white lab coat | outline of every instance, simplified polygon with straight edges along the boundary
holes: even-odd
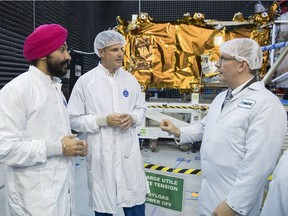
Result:
[[[280,216],[287,216],[288,214],[288,174],[287,170],[288,164],[288,154],[287,149],[283,154],[277,165],[273,174],[273,176],[272,180],[269,185],[269,188],[267,196],[261,214],[261,216],[273,216],[271,215]]]
[[[144,96],[135,77],[121,68],[117,70],[114,77],[109,77],[108,72],[100,63],[98,66],[85,74],[78,79],[74,87],[68,103],[68,107],[72,129],[78,132],[84,132],[89,145],[89,149],[87,157],[88,183],[90,199],[90,205],[96,212],[116,213],[117,206],[126,207],[130,207],[144,203],[149,190],[146,177],[143,166],[143,161],[140,150],[138,137],[135,126],[141,123],[144,117],[144,113],[146,109]],[[96,124],[96,117],[105,117],[112,113],[127,113],[136,116],[137,121],[130,128],[126,130],[116,127],[100,126]]]
[[[199,199],[199,215],[210,215],[220,202],[226,200],[229,206],[241,215],[257,216],[260,212],[260,208],[264,187],[268,177],[272,172],[279,154],[287,128],[287,118],[285,110],[278,98],[264,87],[264,83],[261,81],[252,84],[237,94],[221,111],[221,107],[227,92],[220,93],[211,104],[208,115],[198,124],[189,126],[181,129],[181,138],[180,143],[198,141],[202,139],[201,152],[202,183]]]
[[[0,163],[5,164],[5,186],[8,204],[8,215],[15,216],[67,216],[71,214],[71,198],[70,194],[72,175],[71,159],[62,156],[62,146],[60,140],[66,135],[71,134],[67,109],[65,106],[66,101],[61,91],[60,79],[54,78],[53,80],[33,66],[30,66],[29,71],[20,75],[7,84],[0,92]]]

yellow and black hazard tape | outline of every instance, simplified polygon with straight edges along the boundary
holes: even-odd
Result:
[[[188,169],[176,168],[176,169],[169,167],[163,166],[152,164],[150,164],[144,163],[144,168],[154,170],[165,172],[170,172],[174,173],[187,174],[197,175],[201,175],[201,169]]]
[[[208,109],[208,106],[199,106],[195,105],[191,106],[179,106],[163,105],[148,105],[148,108],[164,108],[168,109],[166,108],[177,109],[187,109],[200,110],[204,111]]]
[[[144,163],[144,168],[154,170],[165,172],[170,172],[174,173],[187,174],[197,175],[201,175],[201,169],[186,169],[176,168],[176,169],[169,167],[163,166],[152,164],[150,164]],[[272,176],[271,174],[268,178],[269,182],[270,181],[272,180]]]

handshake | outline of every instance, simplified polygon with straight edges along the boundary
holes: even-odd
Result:
[[[86,156],[88,151],[88,145],[85,140],[80,140],[76,138],[76,135],[67,135],[69,136],[65,136],[61,141],[62,145],[62,154],[66,156],[72,157],[79,156]]]

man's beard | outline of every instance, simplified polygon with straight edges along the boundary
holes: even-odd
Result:
[[[62,77],[66,75],[68,70],[68,68],[66,69],[64,69],[64,65],[67,64],[69,64],[69,60],[68,60],[61,62],[57,62],[52,60],[50,55],[49,57],[48,55],[46,63],[47,64],[47,68],[50,74],[56,77]]]

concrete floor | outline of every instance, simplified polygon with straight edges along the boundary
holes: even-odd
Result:
[[[190,150],[186,152],[183,151],[170,140],[159,140],[158,142],[156,151],[152,152],[148,144],[144,144],[141,151],[145,163],[150,164],[155,164],[167,167],[186,169],[200,169],[200,158],[199,151],[193,152]],[[144,169],[148,172],[171,176],[184,179],[183,206],[181,212],[149,204],[146,204],[146,216],[197,216],[197,203],[198,205],[197,197],[191,195],[192,193],[197,195],[200,187],[201,179],[201,175],[186,174],[170,173],[161,171],[157,171],[149,169]],[[88,204],[88,194],[86,169],[85,160],[84,158],[75,158],[74,162],[76,171],[75,176],[76,192],[75,190],[76,198],[76,205],[73,216],[94,216],[93,212]],[[4,191],[5,187],[0,190],[0,216],[7,216],[4,212]],[[115,216],[124,216],[122,208],[119,208]]]

